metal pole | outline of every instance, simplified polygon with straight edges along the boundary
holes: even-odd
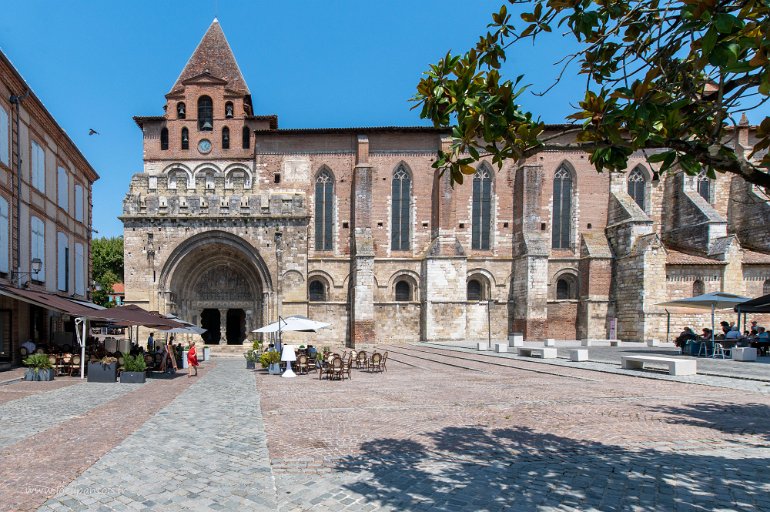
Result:
[[[491,317],[490,308],[492,300],[493,299],[488,299],[487,302],[487,306],[488,328],[488,346],[491,350]]]

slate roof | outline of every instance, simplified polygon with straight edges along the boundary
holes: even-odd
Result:
[[[179,92],[184,86],[184,81],[204,74],[208,74],[213,77],[227,81],[227,88],[235,92],[242,93],[246,95],[250,94],[248,87],[242,75],[233,53],[217,19],[215,18],[177,79],[169,94]]]

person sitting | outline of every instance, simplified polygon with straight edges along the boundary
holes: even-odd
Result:
[[[313,345],[308,345],[308,350],[307,348],[308,356],[314,359],[316,358],[317,350]]]
[[[738,340],[741,336],[740,337],[740,332],[736,326],[732,326],[730,330],[725,335],[725,340]]]
[[[687,341],[697,339],[697,335],[694,333],[690,327],[685,327],[678,337],[674,339],[675,346],[682,348],[685,346]]]

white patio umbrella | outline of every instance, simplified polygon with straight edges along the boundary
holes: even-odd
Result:
[[[279,316],[279,320],[252,331],[254,333],[270,333],[286,331],[309,332],[317,332],[317,330],[330,326],[332,324],[313,320],[303,316],[297,315],[284,318]]]
[[[741,296],[724,292],[713,292],[697,296],[656,304],[660,306],[673,306],[698,309],[710,309],[711,313],[712,329],[711,328],[712,337],[711,341],[714,342],[715,316],[715,310],[733,308],[738,304],[745,302],[750,299]]]

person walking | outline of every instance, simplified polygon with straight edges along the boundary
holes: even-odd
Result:
[[[192,341],[189,348],[187,356],[188,366],[188,378],[193,376],[197,376],[197,368],[199,365],[195,344],[195,341]]]

